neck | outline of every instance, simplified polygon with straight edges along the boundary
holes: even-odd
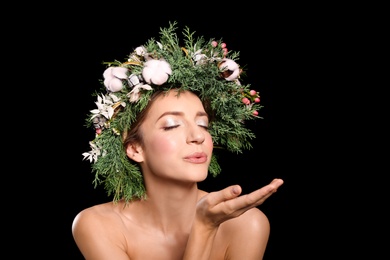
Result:
[[[200,193],[196,183],[176,184],[168,185],[165,183],[158,187],[154,186],[146,186],[147,194],[147,199],[139,204],[142,208],[144,221],[149,221],[163,230],[168,232],[168,231],[173,229],[186,230],[192,226],[192,222],[194,218],[197,202],[199,199]]]

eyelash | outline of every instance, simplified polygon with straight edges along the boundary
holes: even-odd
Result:
[[[164,132],[165,131],[168,131],[178,127],[181,125],[174,125],[176,126],[163,127]],[[208,131],[209,129],[209,127],[208,126],[198,125]]]
[[[176,126],[163,127],[164,132],[165,131],[168,131],[172,129],[176,128],[180,125],[174,125]]]

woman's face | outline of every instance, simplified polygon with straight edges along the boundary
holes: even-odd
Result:
[[[196,95],[190,92],[181,92],[179,95],[175,90],[171,90],[167,95],[160,95],[152,105],[147,115],[146,119],[142,124],[140,129],[143,137],[143,144],[141,150],[142,158],[141,165],[144,175],[149,172],[159,177],[194,182],[198,182],[203,180],[207,177],[209,164],[212,156],[213,145],[211,136],[207,129],[208,127],[208,117],[200,100]]]

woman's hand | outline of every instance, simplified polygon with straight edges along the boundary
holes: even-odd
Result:
[[[229,219],[237,217],[252,208],[260,205],[275,192],[283,183],[283,179],[274,179],[271,183],[263,187],[248,194],[240,196],[242,190],[239,185],[233,185],[219,191],[210,193],[201,198],[197,204],[196,221],[198,224],[202,223],[207,227],[212,229],[218,227],[223,222]]]
[[[183,260],[198,260],[209,259],[213,245],[213,241],[220,224],[227,220],[240,216],[245,212],[250,209],[260,205],[275,192],[283,183],[283,179],[274,179],[271,183],[263,187],[248,194],[240,196],[242,190],[239,185],[233,185],[219,191],[209,193],[199,200],[197,206],[196,215],[189,238]]]

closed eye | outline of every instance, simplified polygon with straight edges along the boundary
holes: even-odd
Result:
[[[171,126],[163,127],[164,132],[165,131],[168,131],[173,129],[179,127],[179,125],[173,125],[175,126]]]
[[[164,127],[163,128],[164,131],[168,131],[176,128],[180,126],[181,125],[176,125],[172,126]],[[207,131],[209,130],[209,127],[208,126],[200,125],[199,126],[203,128]]]

